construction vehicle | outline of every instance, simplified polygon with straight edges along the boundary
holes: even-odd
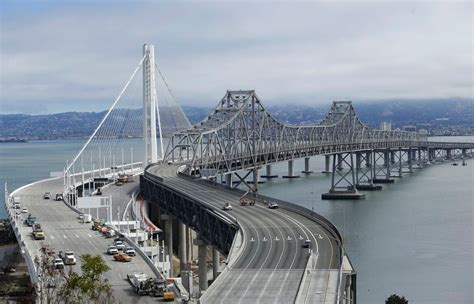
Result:
[[[36,240],[40,240],[45,239],[44,233],[42,229],[40,224],[39,223],[35,223],[33,227],[33,238]]]
[[[175,299],[175,294],[174,292],[170,292],[168,291],[163,293],[163,300],[166,301],[174,301]]]
[[[128,279],[135,291],[139,295],[148,295],[158,297],[162,297],[167,291],[166,284],[165,280],[156,278],[149,278],[146,274],[142,273],[134,273],[126,275]]]
[[[134,181],[133,176],[134,175],[128,174],[119,174],[118,180],[116,181],[123,183],[129,183]]]
[[[240,197],[239,201],[241,206],[248,206],[246,205],[253,206],[255,203],[255,198],[253,197],[248,196],[248,195],[250,191],[249,189],[245,194]]]

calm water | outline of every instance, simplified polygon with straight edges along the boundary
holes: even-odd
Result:
[[[412,303],[474,303],[474,257],[473,213],[474,198],[473,187],[474,160],[468,160],[468,166],[452,166],[448,163],[435,165],[405,176],[391,185],[384,185],[384,190],[379,192],[366,192],[366,199],[358,201],[321,201],[320,196],[329,189],[329,175],[322,174],[323,158],[311,158],[311,168],[316,173],[309,175],[301,174],[301,178],[296,180],[276,179],[259,187],[262,193],[297,203],[321,213],[337,225],[345,239],[346,249],[358,273],[358,303],[382,303],[391,294],[396,293],[405,296]],[[50,171],[61,171],[67,159],[71,159],[80,148],[84,141],[40,141],[27,143],[0,144],[0,171],[2,180],[8,180],[10,191],[25,184],[48,177]],[[274,166],[274,174],[286,174],[286,163]],[[441,138],[441,140],[474,141],[474,137],[458,138]],[[295,161],[295,172],[303,170],[303,160]],[[5,217],[5,210],[0,207],[0,218]],[[3,185],[0,199],[3,205]]]

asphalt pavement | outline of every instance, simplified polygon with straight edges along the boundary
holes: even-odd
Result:
[[[306,265],[309,252],[309,248],[303,248],[303,244],[306,239],[311,240],[311,249],[318,253],[315,268],[323,270],[332,269],[339,269],[339,243],[333,239],[331,232],[316,222],[298,214],[281,209],[269,209],[266,205],[259,203],[253,206],[241,206],[239,202],[239,194],[177,176],[177,165],[157,165],[149,168],[148,172],[163,178],[163,183],[184,194],[219,209],[227,202],[231,204],[233,208],[230,212],[237,220],[242,230],[244,237],[244,248],[241,254],[229,270],[224,272],[204,296],[205,303],[291,303],[295,301],[301,279]],[[334,294],[336,289],[330,276],[323,274],[319,280],[315,281],[313,287],[325,293],[330,293]],[[314,303],[324,303],[324,301],[318,301]]]

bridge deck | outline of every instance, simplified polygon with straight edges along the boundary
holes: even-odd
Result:
[[[29,236],[33,229],[23,224],[23,220],[28,216],[23,212],[20,227],[24,242],[27,249],[33,257],[37,255],[42,245],[50,245],[57,253],[61,250],[69,249],[74,251],[78,262],[73,268],[76,271],[80,271],[80,254],[86,254],[101,255],[111,269],[106,275],[113,288],[116,299],[124,303],[146,303],[155,302],[151,297],[141,297],[135,294],[127,279],[127,274],[139,271],[154,276],[151,270],[139,254],[129,263],[114,262],[111,256],[106,254],[107,246],[113,242],[109,239],[105,239],[100,233],[91,230],[91,224],[84,224],[80,223],[75,212],[60,202],[42,199],[44,192],[49,191],[53,193],[62,193],[63,189],[62,179],[54,179],[40,182],[26,187],[16,192],[13,196],[21,198],[21,206],[28,208],[29,213],[36,217],[41,224],[46,236],[45,240],[34,240]],[[115,203],[119,203],[118,196]],[[128,201],[128,197],[122,200]]]
[[[240,195],[232,191],[227,191],[208,185],[183,178],[177,176],[177,166],[171,165],[159,165],[148,168],[148,172],[164,179],[162,183],[190,197],[220,209],[225,202],[231,203],[233,210],[229,212],[237,219],[244,235],[243,250],[229,271],[224,271],[211,288],[204,295],[205,303],[247,303],[256,302],[289,303],[295,300],[300,282],[307,262],[308,249],[302,247],[303,241],[309,238],[312,242],[312,250],[320,252],[315,268],[339,270],[339,244],[335,241],[331,231],[317,223],[305,217],[283,209],[269,209],[261,203],[254,206],[240,206],[239,201]],[[323,289],[329,293],[336,294],[337,286],[325,277],[320,279],[326,282]]]

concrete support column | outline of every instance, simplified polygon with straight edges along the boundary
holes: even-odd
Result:
[[[207,290],[208,286],[207,269],[207,247],[204,241],[200,239],[196,239],[194,244],[198,245],[198,262],[199,270],[198,268],[199,282],[199,288],[201,292]]]
[[[386,179],[390,179],[390,158],[390,149],[386,149],[386,150],[384,154],[384,165],[386,169]]]
[[[323,172],[324,173],[331,173],[330,165],[331,161],[331,155],[325,155],[325,168]]]
[[[213,250],[212,254],[213,260],[213,280],[216,280],[219,272],[220,256],[220,254],[217,250],[215,246],[213,246]]]
[[[351,294],[351,276],[348,275],[349,276],[346,276],[345,294],[345,302],[346,304],[350,304],[352,303]]]
[[[355,162],[356,164],[355,163],[356,170],[359,170],[361,166],[361,152],[356,152],[355,154],[356,158]]]
[[[180,221],[179,222],[179,249],[180,269],[181,275],[183,278],[183,272],[186,271],[187,256],[186,255],[187,244],[186,239],[186,227],[184,223]]]
[[[270,178],[276,178],[279,176],[277,175],[273,175],[272,172],[272,165],[268,164],[267,166],[266,164],[266,175],[262,175],[261,177],[269,179]]]
[[[225,182],[227,186],[232,187],[232,173],[225,175]]]
[[[314,172],[310,170],[310,164],[309,166],[310,157],[305,157],[304,162],[305,162],[304,171],[301,172],[304,173],[308,174]]]
[[[372,163],[372,152],[366,152],[366,158],[365,156],[366,162],[366,167],[370,167]]]
[[[407,150],[407,157],[409,173],[413,173],[413,153],[414,155],[412,148],[409,148],[408,152]]]
[[[395,164],[396,160],[395,162],[395,152],[397,151],[390,151],[390,162],[391,164]]]
[[[170,257],[170,270],[169,277],[173,277],[174,273],[173,272],[173,233],[172,216],[168,214],[166,221],[165,227],[167,236],[166,237],[166,244],[168,248]]]
[[[294,160],[289,160],[288,163],[288,175],[283,176],[283,178],[296,178],[301,177],[298,175],[294,175],[294,170],[293,163],[294,165]]]
[[[452,151],[451,149],[447,149],[446,152],[446,159],[451,160],[455,158],[452,156]]]
[[[337,170],[340,171],[343,169],[343,163],[342,156],[341,154],[337,154]]]

